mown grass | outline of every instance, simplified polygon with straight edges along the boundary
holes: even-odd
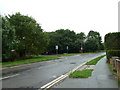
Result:
[[[87,53],[72,53],[66,54],[62,54],[55,56],[35,56],[29,59],[19,60],[10,62],[6,62],[0,63],[0,67],[1,67],[4,66],[2,67],[9,66],[20,65],[25,64],[32,63],[36,62],[45,61],[51,60],[58,59],[62,56],[71,56],[81,54],[85,54],[96,53],[94,52],[89,52]],[[97,51],[97,53],[98,53],[98,52]]]
[[[99,60],[105,56],[107,55],[103,55],[101,56],[100,56],[86,63],[86,65],[96,65]]]
[[[11,66],[25,64],[32,63],[36,62],[45,61],[51,60],[58,59],[62,56],[70,56],[79,54],[81,53],[71,53],[69,54],[63,54],[55,56],[46,56],[48,55],[44,56],[35,56],[29,59],[19,60],[10,62],[6,62],[0,63],[0,66],[4,66],[2,67],[7,66]]]
[[[85,70],[80,70],[82,71],[79,70],[75,71],[71,73],[70,73],[69,77],[72,78],[87,78],[91,76],[92,74],[93,69],[87,69]],[[86,65],[96,65],[99,60],[105,56],[107,55],[103,55],[101,56],[100,56],[86,63]]]
[[[87,69],[85,70],[80,70],[82,71],[78,70],[73,72],[68,76],[71,78],[87,78],[91,76],[92,74],[93,69]]]
[[[61,56],[35,56],[30,59],[19,60],[11,62],[4,62],[3,61],[2,66],[9,66],[18,65],[32,63],[37,62],[50,60],[57,59]]]

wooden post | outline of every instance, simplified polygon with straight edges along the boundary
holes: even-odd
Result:
[[[115,70],[117,70],[117,63],[116,59],[120,58],[116,56],[115,56],[113,57],[112,58],[112,65]]]
[[[116,63],[117,71],[117,76],[120,81],[120,59],[116,59],[117,65]]]
[[[110,65],[113,65],[113,60],[114,59],[110,58]]]

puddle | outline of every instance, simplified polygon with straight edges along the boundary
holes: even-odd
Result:
[[[77,64],[75,62],[71,62],[70,64]]]
[[[11,71],[6,72],[2,73],[2,76],[14,75],[14,74],[28,70],[32,69],[30,68],[26,68],[28,69],[23,69]]]
[[[58,62],[62,62],[64,61],[60,61]]]
[[[109,79],[111,79],[115,80],[115,75],[108,75]]]

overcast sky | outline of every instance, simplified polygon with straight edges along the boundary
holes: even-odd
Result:
[[[41,25],[45,32],[46,31],[54,31],[60,29],[67,29],[74,30],[76,33],[85,32],[86,35],[90,30],[92,30],[100,32],[103,40],[104,36],[104,35],[110,32],[118,32],[118,1],[120,1],[120,0],[0,0],[0,12],[2,15],[15,14],[16,12],[20,12],[21,14],[31,16],[36,19],[37,22]]]

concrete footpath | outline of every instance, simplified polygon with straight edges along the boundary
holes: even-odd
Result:
[[[77,78],[75,79],[67,77],[63,82],[53,87],[54,88],[118,88],[117,78],[116,80],[114,75],[113,77],[113,75],[111,71],[110,71],[106,62],[106,57],[103,58],[98,62],[94,68],[94,71],[92,72],[92,76],[88,78],[82,79],[84,78]]]

